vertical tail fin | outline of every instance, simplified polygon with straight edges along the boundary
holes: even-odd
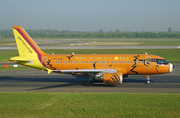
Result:
[[[14,61],[13,62],[29,66],[36,68],[42,69],[43,70],[47,70],[46,67],[46,65],[42,58],[44,57],[42,56],[46,56],[49,54],[44,53],[31,38],[21,26],[14,26],[12,27],[13,29],[14,35],[16,42],[19,54],[19,56],[10,58],[10,61]]]
[[[12,27],[13,29],[14,35],[16,42],[18,50],[20,56],[25,56],[31,54],[43,55],[45,54],[37,45],[32,39],[21,26],[14,26]]]

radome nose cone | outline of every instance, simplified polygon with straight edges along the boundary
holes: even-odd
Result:
[[[175,66],[174,65],[170,63],[169,66],[169,72],[173,72],[171,71],[175,70]]]

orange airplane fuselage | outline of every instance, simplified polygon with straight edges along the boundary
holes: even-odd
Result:
[[[114,69],[121,72],[124,75],[132,75],[136,74],[143,75],[160,74],[165,73],[169,73],[170,66],[169,63],[165,64],[166,63],[157,63],[156,60],[164,60],[164,58],[157,56],[153,55],[137,54],[94,54],[90,55],[82,54],[76,54],[72,55],[50,55],[42,56],[42,58],[45,63],[46,67],[52,70],[69,70],[78,69]]]
[[[93,80],[94,81],[102,81],[106,83],[113,84],[118,84],[122,83],[123,79],[123,77],[127,77],[129,75],[146,75],[147,77],[147,83],[150,83],[149,76],[149,75],[154,74],[160,74],[172,72],[174,70],[174,66],[170,63],[169,63],[163,58],[159,56],[144,54],[90,54],[69,54],[53,55],[55,54],[50,55],[43,52],[21,26],[13,26],[13,30],[18,50],[19,54],[19,56],[14,57],[10,58],[10,61],[31,67],[39,69],[48,71],[48,74],[52,72],[68,74],[79,75],[85,75],[89,76],[89,80],[87,84],[91,84]]]

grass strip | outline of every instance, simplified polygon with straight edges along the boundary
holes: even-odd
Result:
[[[20,118],[29,117],[27,118],[36,117],[41,117],[45,118],[54,117],[92,117],[96,118],[97,117],[143,117],[171,117],[175,118],[180,116],[180,103],[179,98],[180,100],[180,94],[170,93],[166,93],[162,94],[158,93],[75,93],[77,94],[69,93],[41,93],[21,92],[17,93],[15,92],[11,93],[1,92],[0,95],[0,117],[7,118],[11,117],[16,118]]]
[[[72,54],[73,51],[76,54],[145,54],[146,51],[148,54],[152,54],[157,55],[163,57],[168,61],[180,61],[180,49],[65,49],[67,50],[61,49],[45,49],[43,51],[49,54],[53,54],[51,53],[58,54]],[[0,62],[9,62],[9,58],[13,57],[14,56],[18,56],[18,51],[16,50],[3,50],[5,51],[0,51]]]

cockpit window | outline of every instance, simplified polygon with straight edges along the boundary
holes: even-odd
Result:
[[[156,63],[159,64],[167,64],[169,63],[165,60],[161,59],[156,59]]]

